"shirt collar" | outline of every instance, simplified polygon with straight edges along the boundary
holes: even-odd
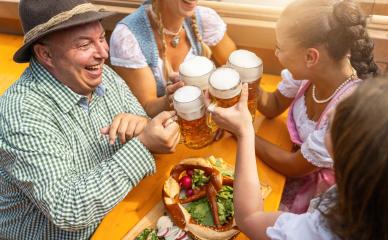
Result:
[[[63,112],[68,112],[84,98],[86,96],[78,94],[74,92],[68,87],[60,82],[49,72],[32,56],[30,63],[30,67],[34,78],[40,80],[40,84],[44,89],[46,93],[59,107]],[[105,87],[102,82],[95,90],[95,94],[98,96],[104,96],[106,91]]]

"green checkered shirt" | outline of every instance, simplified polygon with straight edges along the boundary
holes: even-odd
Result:
[[[0,239],[89,239],[104,216],[127,195],[127,194],[144,176],[152,174],[155,170],[154,156],[135,138],[123,145],[116,141],[115,145],[109,145],[107,137],[100,138],[99,129],[110,124],[114,116],[122,112],[146,115],[143,109],[121,78],[108,67],[104,66],[102,83],[99,87],[99,92],[95,91],[91,102],[85,108],[85,96],[78,95],[59,82],[41,65],[32,58],[30,64],[19,80],[0,98]]]

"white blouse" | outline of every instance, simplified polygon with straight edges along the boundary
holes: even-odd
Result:
[[[130,68],[143,68],[147,66],[147,62],[135,37],[131,31],[123,24],[118,24],[112,33],[110,41],[110,60],[112,65]],[[226,31],[226,25],[217,13],[213,9],[205,7],[199,6],[197,8],[201,17],[203,33],[203,40],[207,45],[212,46],[217,45],[222,39]],[[163,62],[159,57],[159,63],[157,63],[162,73]],[[190,50],[185,59],[186,60],[193,56],[192,50]]]
[[[326,148],[324,140],[325,133],[327,128],[327,124],[324,124],[322,128],[316,130],[317,122],[313,121],[308,118],[306,105],[305,104],[305,98],[306,97],[302,96],[295,102],[293,112],[293,116],[299,136],[303,143],[301,146],[301,152],[305,159],[309,161],[312,164],[318,167],[333,168],[333,161],[330,156]],[[302,84],[305,80],[294,80],[291,73],[285,68],[281,73],[282,80],[278,86],[278,89],[281,94],[289,98],[294,98]]]
[[[267,236],[271,239],[282,240],[297,240],[301,239],[320,240],[335,240],[340,239],[329,230],[327,226],[326,222],[321,213],[317,209],[311,213],[297,214],[289,213],[285,213],[281,214],[272,227],[268,227],[266,231]]]

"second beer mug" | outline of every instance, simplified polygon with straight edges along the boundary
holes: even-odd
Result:
[[[220,107],[227,108],[232,106],[236,104],[239,100],[241,92],[242,86],[240,79],[239,73],[232,68],[226,67],[220,67],[214,71],[211,75],[209,79],[209,92],[213,101],[216,105]]]
[[[184,62],[180,65],[179,70],[180,79],[187,85],[197,86],[203,90],[208,89],[208,80],[211,73],[215,68],[214,63],[209,59],[205,57],[201,56],[194,56],[194,57]]]
[[[263,73],[263,65],[262,60],[253,53],[249,51],[241,49],[235,51],[229,56],[228,61],[228,65],[239,72],[242,83],[248,83],[248,108],[251,114],[253,121],[254,119],[257,106],[258,89],[258,85]]]
[[[220,67],[214,71],[211,75],[209,79],[209,91],[212,102],[215,106],[226,108],[230,107],[234,105],[239,101],[241,93],[242,88],[242,84],[240,80],[240,77],[238,72],[232,68],[226,67]],[[210,111],[208,119],[208,125],[212,128],[212,132],[216,130],[216,126],[212,119]]]
[[[207,124],[207,117],[205,113],[205,108],[204,103],[203,94],[201,89],[195,86],[183,86],[176,91],[173,96],[173,104],[178,116],[178,123],[179,123],[184,144],[189,147],[195,149],[201,148],[211,143],[213,139],[212,131]]]

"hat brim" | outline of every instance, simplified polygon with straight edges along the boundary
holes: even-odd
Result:
[[[112,16],[117,13],[105,11],[101,11],[99,12],[88,12],[76,15],[64,22],[55,26],[44,32],[36,36],[26,43],[21,47],[17,50],[13,57],[13,60],[18,63],[22,63],[29,62],[32,54],[31,46],[39,39],[48,34],[53,32],[71,27],[80,25],[100,20],[104,18]]]

